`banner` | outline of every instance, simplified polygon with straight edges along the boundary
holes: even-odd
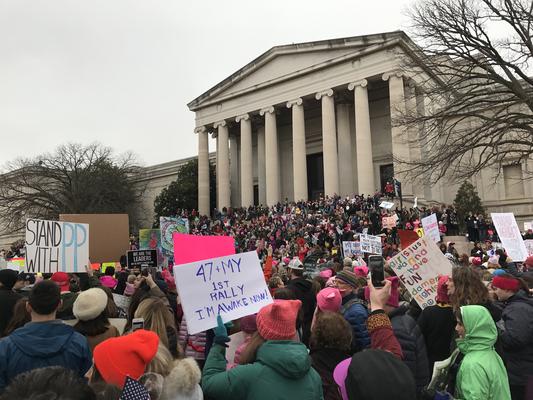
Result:
[[[434,213],[426,217],[421,219],[423,229],[425,236],[430,238],[437,243],[441,241],[440,236],[438,224],[436,215]]]
[[[522,237],[513,213],[491,213],[491,217],[501,242],[502,243],[507,254],[514,262],[524,261],[528,256],[528,254]]]
[[[418,240],[403,250],[389,261],[389,266],[394,270],[400,281],[423,310],[427,306],[436,305],[437,285],[439,275],[451,275],[452,271],[452,265],[440,250],[434,242],[427,237]]]
[[[344,257],[357,257],[362,256],[362,250],[361,252],[360,242],[356,241],[343,241],[342,243],[343,249],[343,253]]]
[[[25,238],[26,254],[26,259],[25,272],[35,273],[39,272],[44,273],[53,273],[58,271],[67,272],[85,272],[89,261],[89,225],[85,224],[46,220],[32,219],[26,219],[26,234]]]
[[[175,249],[174,260],[174,265],[180,265],[202,260],[235,254],[234,238],[229,236],[206,236],[192,235],[177,233],[173,233],[174,249]]]
[[[165,263],[165,258],[162,251],[161,242],[161,235],[159,229],[139,229],[139,250],[155,250],[157,253],[157,265],[162,267]]]
[[[381,237],[365,234],[360,234],[360,247],[362,252],[381,255],[382,253]]]
[[[157,250],[134,250],[127,252],[127,264],[128,268],[139,267],[157,267]]]
[[[263,274],[256,251],[209,259],[182,265],[178,268],[174,268],[174,275],[180,299],[187,322],[188,333],[193,334],[213,328],[217,325],[217,315],[221,314],[222,320],[226,322],[252,314],[256,313],[263,307],[273,301],[265,282]]]
[[[188,219],[179,217],[178,218],[172,217],[160,217],[160,221],[161,243],[162,250],[165,255],[170,256],[173,254],[174,250],[172,235],[175,232],[189,234],[189,223]]]
[[[394,203],[392,202],[382,201],[379,205],[381,208],[390,209],[394,206]]]

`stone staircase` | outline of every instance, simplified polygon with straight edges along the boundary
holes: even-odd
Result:
[[[445,243],[450,242],[454,242],[455,244],[454,248],[455,246],[460,256],[464,253],[470,256],[470,252],[473,247],[473,243],[469,242],[467,238],[464,236],[444,236],[443,242]]]

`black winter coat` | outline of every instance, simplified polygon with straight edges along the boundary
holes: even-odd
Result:
[[[316,298],[312,289],[312,282],[303,278],[297,278],[290,281],[287,286],[294,294],[296,298],[302,302],[303,321],[302,324],[302,342],[307,346],[309,345],[310,331],[313,317],[316,305]]]
[[[424,338],[416,321],[409,315],[405,313],[409,310],[407,306],[401,306],[389,314],[394,333],[401,346],[404,357],[403,361],[409,368],[412,372],[417,386],[417,392],[420,392],[429,382],[430,378],[429,373],[428,360]]]
[[[524,291],[520,291],[505,302],[501,320],[497,325],[499,329],[499,338],[503,351],[503,357],[508,371],[509,381],[511,385],[527,385],[527,376],[533,376],[533,299],[529,298]]]
[[[350,357],[349,353],[336,349],[312,349],[310,355],[312,362],[312,367],[318,372],[321,377],[324,396],[324,400],[342,400],[342,398],[338,387],[333,378],[333,372],[336,366],[342,361]]]
[[[0,337],[2,337],[5,330],[9,322],[13,315],[13,309],[15,304],[22,296],[12,290],[5,287],[0,287]]]

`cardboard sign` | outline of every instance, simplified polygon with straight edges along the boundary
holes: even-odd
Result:
[[[390,209],[394,206],[394,203],[392,202],[382,201],[379,205],[381,208]]]
[[[432,214],[422,219],[422,225],[425,236],[429,237],[436,243],[441,241],[440,236],[436,214]]]
[[[524,240],[524,243],[529,256],[533,256],[533,240],[529,239],[528,240]]]
[[[263,274],[256,251],[209,259],[182,265],[178,268],[174,268],[174,275],[186,320],[189,334],[194,334],[214,327],[218,324],[216,320],[219,313],[225,322],[258,312],[262,307],[273,301],[265,282]]]
[[[395,215],[388,217],[383,217],[382,220],[382,227],[386,229],[391,229],[395,227],[398,219],[398,217],[395,213]]]
[[[127,264],[128,268],[139,267],[143,266],[150,267],[157,267],[157,254],[156,250],[134,250],[132,251],[128,251],[127,256]]]
[[[177,233],[173,233],[174,247],[175,251],[174,258],[174,265],[180,265],[202,260],[235,254],[234,238],[229,236],[200,236]]]
[[[442,275],[451,275],[452,271],[452,265],[432,240],[427,237],[418,240],[403,250],[389,261],[389,265],[395,272],[401,282],[420,306],[423,309],[428,306],[436,304],[437,287],[438,277]]]
[[[182,218],[160,217],[160,222],[161,244],[162,250],[164,254],[169,256],[173,254],[174,250],[172,235],[175,232],[189,234],[189,222],[187,218]]]
[[[32,219],[26,219],[26,235],[25,239],[26,253],[26,259],[25,272],[38,273],[52,273],[60,271],[65,272],[86,272],[89,259],[89,225],[85,224],[46,220]]]
[[[514,261],[523,261],[529,256],[513,213],[491,213],[491,217],[501,242],[503,245],[508,256]]]
[[[381,237],[365,234],[360,234],[360,247],[362,252],[381,255],[382,253]]]
[[[362,250],[361,252],[360,242],[356,241],[343,241],[342,244],[344,257],[358,257],[362,256]]]

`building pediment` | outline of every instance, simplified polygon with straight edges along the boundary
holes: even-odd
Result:
[[[408,37],[401,31],[386,33],[295,44],[274,47],[269,50],[189,103],[188,106],[191,111],[238,96],[247,92],[252,91],[320,69],[359,55],[369,49],[375,49],[376,51],[390,43],[403,39],[409,41]]]

